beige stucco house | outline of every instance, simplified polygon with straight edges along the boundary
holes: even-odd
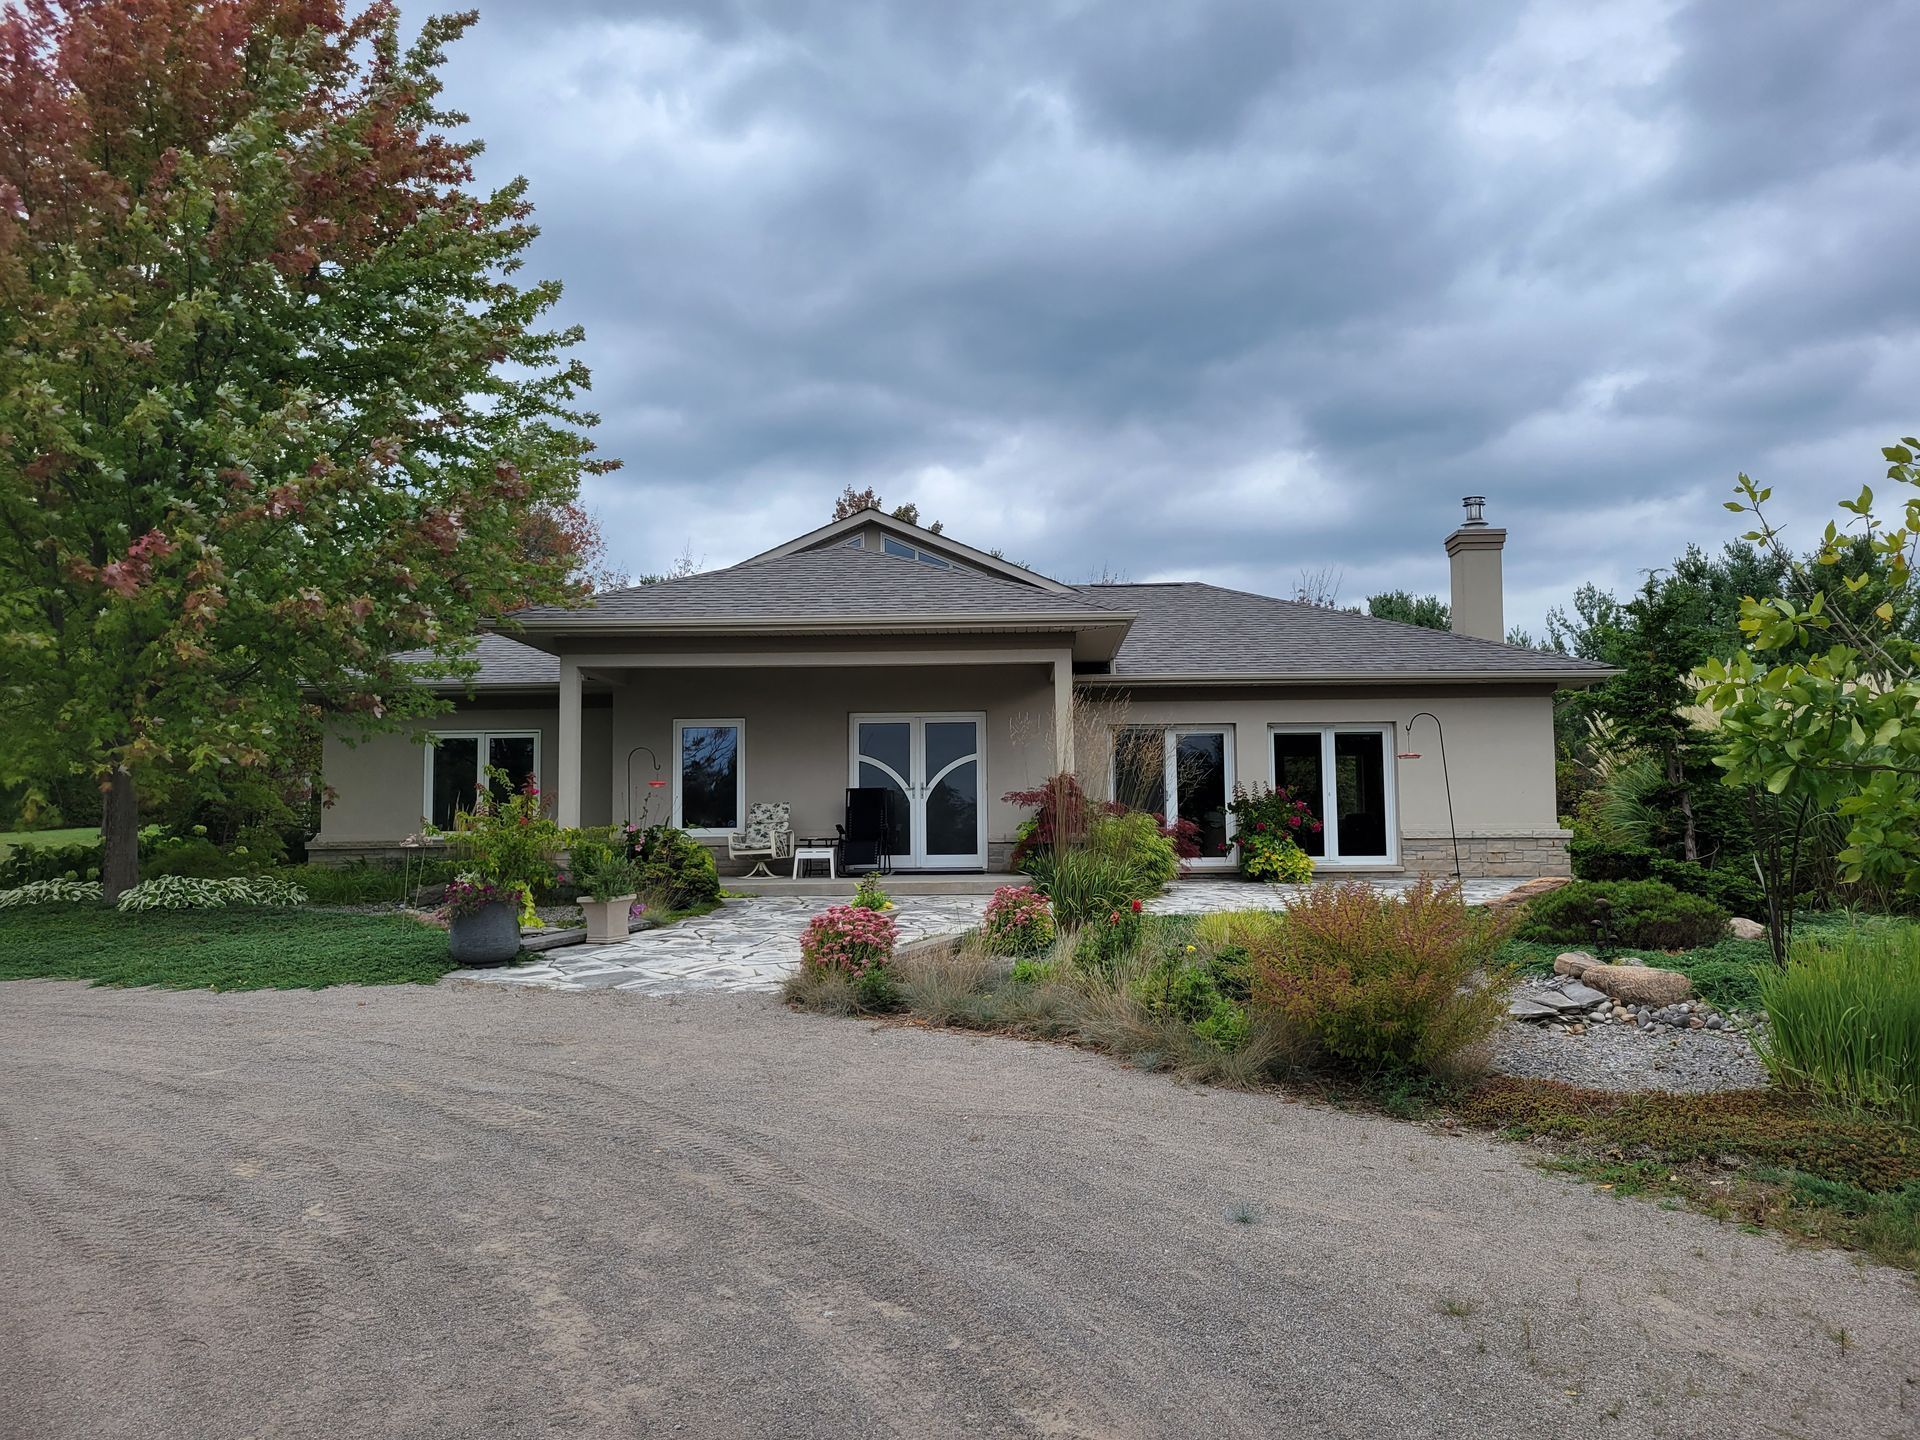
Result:
[[[1501,551],[1504,538],[1470,503],[1468,521],[1447,538],[1458,632],[1452,634],[1200,583],[1068,585],[872,509],[832,523],[726,569],[603,594],[584,609],[531,609],[477,643],[478,676],[446,685],[452,711],[406,733],[326,746],[324,774],[336,797],[310,850],[320,859],[392,853],[405,837],[449,820],[486,764],[537,777],[563,825],[672,821],[724,852],[752,802],[788,802],[797,836],[832,836],[851,785],[887,788],[898,816],[894,863],[900,870],[1002,870],[1025,809],[1002,798],[1070,769],[1091,792],[1192,819],[1202,835],[1197,870],[1232,867],[1230,796],[1236,784],[1283,783],[1311,802],[1324,827],[1311,841],[1321,872],[1435,871],[1479,875],[1563,873],[1566,836],[1555,813],[1552,694],[1610,673],[1593,663],[1502,644]]]

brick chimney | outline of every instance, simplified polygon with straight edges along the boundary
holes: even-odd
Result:
[[[1458,633],[1496,641],[1505,640],[1503,600],[1502,558],[1506,529],[1490,527],[1484,517],[1485,496],[1467,496],[1462,501],[1468,517],[1445,540],[1450,563],[1452,629]]]

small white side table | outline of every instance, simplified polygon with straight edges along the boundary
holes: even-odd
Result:
[[[796,880],[802,878],[802,869],[804,864],[811,861],[824,861],[828,868],[828,879],[837,879],[836,860],[836,852],[832,846],[812,846],[800,845],[794,850],[793,861],[792,878]]]

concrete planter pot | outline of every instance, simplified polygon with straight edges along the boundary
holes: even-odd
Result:
[[[582,897],[579,902],[585,918],[588,943],[616,943],[628,937],[630,929],[630,912],[637,895],[628,894],[605,901],[596,901]]]
[[[470,967],[500,965],[513,960],[521,949],[518,900],[501,900],[488,905],[477,911],[452,917],[449,922],[450,958],[457,964]]]

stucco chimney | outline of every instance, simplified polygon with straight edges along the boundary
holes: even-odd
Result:
[[[1498,641],[1505,639],[1503,600],[1502,555],[1506,533],[1504,528],[1489,527],[1484,517],[1485,496],[1467,496],[1462,501],[1468,517],[1445,541],[1450,563],[1452,629],[1457,633]]]

